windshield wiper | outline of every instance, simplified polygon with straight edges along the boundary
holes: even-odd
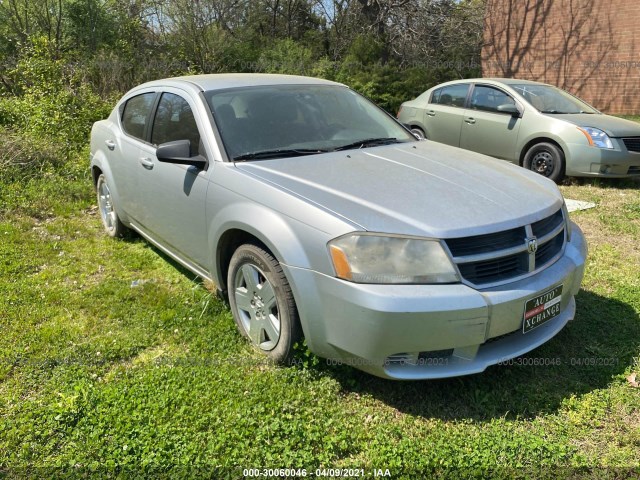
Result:
[[[396,143],[401,143],[394,137],[373,138],[361,140],[345,145],[336,148],[333,150],[338,151],[351,149],[358,148],[363,148],[373,146],[386,145]]]
[[[310,155],[327,152],[327,150],[319,149],[276,149],[272,150],[266,150],[246,153],[233,157],[233,161],[242,161],[249,160],[283,158],[281,157],[297,156]]]

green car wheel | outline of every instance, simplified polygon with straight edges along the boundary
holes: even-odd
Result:
[[[524,158],[523,166],[528,169],[540,174],[558,183],[563,179],[565,171],[565,159],[562,150],[552,143],[543,142],[532,146],[527,152]]]

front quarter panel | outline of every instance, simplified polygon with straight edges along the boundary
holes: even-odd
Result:
[[[521,162],[529,147],[536,143],[551,140],[559,145],[563,151],[568,166],[571,160],[571,150],[570,146],[573,144],[587,144],[586,140],[584,136],[575,126],[561,120],[550,117],[542,114],[529,108],[524,114],[518,141]]]
[[[333,275],[333,268],[330,261],[326,245],[330,239],[361,228],[345,219],[341,219],[317,206],[292,193],[258,179],[237,169],[233,163],[220,163],[212,179],[207,198],[207,217],[211,249],[212,276],[218,285],[224,286],[226,282],[223,273],[223,266],[218,264],[217,251],[220,240],[226,232],[234,229],[244,231],[257,238],[268,247],[280,263]]]
[[[266,246],[281,264],[290,284],[297,304],[309,293],[304,290],[305,285],[297,285],[290,272],[292,268],[333,277],[334,273],[327,249],[327,242],[338,236],[359,229],[359,227],[275,186],[263,182],[239,170],[231,163],[219,163],[210,185],[207,200],[207,217],[211,250],[211,276],[221,290],[227,290],[225,274],[226,266],[221,263],[222,253],[220,249],[221,240],[228,231],[237,230],[250,234]],[[299,309],[300,321],[307,344],[312,351],[323,352],[323,342],[316,339],[326,339],[325,323],[315,321],[315,312],[305,309]]]

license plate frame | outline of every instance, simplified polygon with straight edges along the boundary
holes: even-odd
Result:
[[[523,314],[522,329],[523,335],[546,323],[557,316],[561,313],[561,307],[563,283],[529,299],[525,301]]]

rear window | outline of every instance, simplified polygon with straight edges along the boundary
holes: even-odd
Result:
[[[450,85],[437,90],[432,95],[431,102],[429,103],[457,107],[464,107],[470,84],[457,84],[455,85]]]
[[[122,115],[122,123],[124,131],[128,134],[139,139],[144,140],[146,126],[149,120],[149,114],[152,107],[155,96],[155,92],[149,92],[133,97],[127,101],[124,107]]]

